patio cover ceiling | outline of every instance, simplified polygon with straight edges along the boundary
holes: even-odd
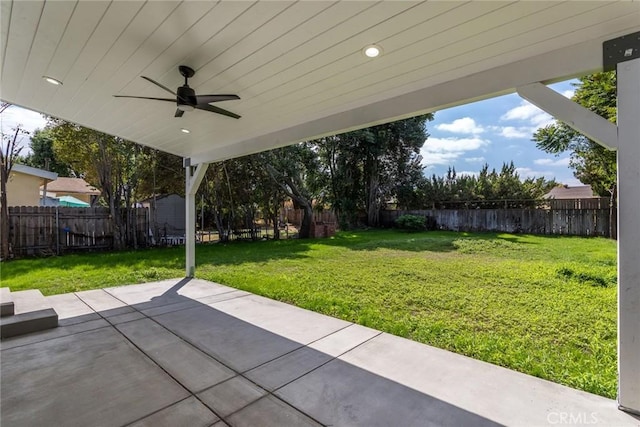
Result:
[[[321,136],[371,125],[513,91],[517,87],[533,82],[551,82],[601,69],[603,41],[640,30],[640,2],[579,1],[479,2],[326,1],[306,2],[102,1],[2,1],[0,13],[1,99],[6,101],[181,156],[192,158],[192,164],[230,158]],[[199,93],[236,93],[243,99],[216,104],[243,116],[238,120],[197,110],[174,119],[175,105],[163,102],[111,97],[115,94],[166,98],[167,93],[139,77],[145,75],[174,90],[184,82],[176,67],[182,63],[197,70],[189,84]],[[361,49],[372,42],[381,46],[384,54],[375,60],[364,56]],[[48,75],[64,83],[55,87],[41,78]],[[190,134],[181,133],[180,128],[190,129]]]

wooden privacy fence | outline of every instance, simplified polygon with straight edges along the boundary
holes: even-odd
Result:
[[[609,198],[604,197],[600,198],[580,199],[547,199],[548,204],[551,209],[610,209],[611,199]]]
[[[60,207],[9,207],[9,223],[10,227],[9,240],[11,251],[14,257],[19,257],[29,255],[38,255],[59,254],[72,251],[93,250],[108,250],[114,248],[114,234],[109,209],[104,207],[88,208]],[[134,242],[140,246],[148,245],[149,220],[146,208],[132,209],[132,219],[125,228],[125,242],[131,247]],[[125,211],[123,215],[123,224],[127,224]]]
[[[616,237],[615,210],[611,216],[610,209],[477,209],[473,210],[409,210],[405,211],[395,210],[381,212],[382,226],[392,227],[396,218],[404,214],[409,214],[423,216],[429,219],[437,229],[474,232],[485,231],[550,235],[550,234],[567,235]]]
[[[337,222],[335,214],[331,211],[327,210],[321,211],[314,211],[312,221],[314,224],[321,223],[325,223],[334,224]],[[288,209],[286,212],[286,216],[287,222],[295,225],[299,227],[301,224],[303,216],[303,209]]]

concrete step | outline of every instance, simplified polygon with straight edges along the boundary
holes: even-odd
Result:
[[[14,304],[13,299],[11,295],[10,289],[6,287],[0,289],[0,317],[9,316],[14,315]]]
[[[0,317],[0,338],[7,338],[58,327],[58,315],[46,299],[39,290],[26,290],[26,291],[11,292],[15,308],[14,316]]]

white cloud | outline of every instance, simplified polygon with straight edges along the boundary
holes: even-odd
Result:
[[[479,172],[469,171],[456,171],[456,175],[459,176],[470,176],[477,177],[479,174]]]
[[[567,98],[572,98],[575,92],[575,90],[571,89],[561,92],[563,93],[561,94]]]
[[[500,119],[506,121],[515,120],[527,122],[536,127],[543,127],[554,123],[553,117],[526,101],[523,101],[520,105],[507,111]]]
[[[44,128],[47,122],[40,113],[35,112],[15,106],[11,106],[4,111],[0,116],[0,126],[2,133],[11,133],[12,129],[16,127],[19,124],[25,130],[31,133],[35,130]]]
[[[552,179],[556,176],[553,172],[549,171],[544,171],[536,170],[526,167],[520,167],[515,169],[516,171],[522,179],[531,178],[536,178],[543,177],[547,179]]]
[[[537,159],[533,161],[534,164],[539,165],[545,166],[562,167],[568,167],[569,165],[570,159],[571,158],[567,157],[566,158],[554,159],[547,158]]]
[[[483,157],[472,157],[468,158],[465,158],[464,160],[469,163],[482,163],[486,162],[486,159]]]
[[[457,119],[450,123],[443,123],[435,126],[436,129],[448,132],[462,134],[470,134],[475,135],[484,132],[484,129],[475,122],[475,120],[469,117],[465,117],[460,119]]]
[[[505,127],[498,127],[499,131],[499,135],[511,139],[523,139],[525,138],[530,139],[537,128],[533,127],[519,127],[507,126]]]
[[[490,141],[475,137],[467,138],[431,138],[427,139],[421,150],[421,154],[423,158],[423,163],[429,165],[449,165],[469,151],[473,151],[485,147],[490,144]]]

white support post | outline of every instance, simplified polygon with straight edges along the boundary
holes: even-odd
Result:
[[[617,64],[618,118],[618,141],[619,147],[617,159],[618,187],[618,381],[618,403],[621,409],[640,415],[640,58]]]
[[[195,273],[195,252],[196,232],[195,228],[196,220],[195,195],[200,184],[208,167],[208,163],[199,164],[194,170],[190,163],[190,159],[185,159],[184,163],[185,169],[185,259],[186,277],[194,277]]]
[[[522,97],[588,137],[609,149],[617,149],[618,197],[618,382],[618,402],[620,409],[640,415],[640,58],[617,63],[617,74],[618,114],[617,126],[539,83],[535,83],[517,88],[518,94]]]

